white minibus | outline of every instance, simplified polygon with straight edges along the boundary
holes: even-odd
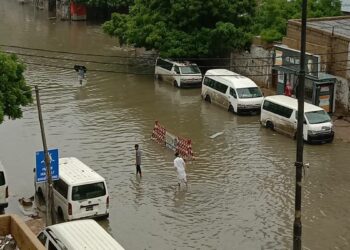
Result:
[[[53,186],[54,206],[58,216],[58,218],[67,221],[82,218],[105,217],[109,217],[109,196],[105,179],[96,172],[76,158],[72,157],[59,159],[59,180],[53,181]],[[44,197],[45,191],[45,187],[44,183],[36,183],[36,190],[39,197]]]
[[[271,96],[265,97],[261,109],[261,116],[260,121],[263,126],[290,136],[296,139],[297,125],[297,120],[298,100],[294,98],[282,95]],[[308,103],[304,103],[304,115],[303,138],[306,141],[310,143],[319,143],[332,142],[334,137],[333,126],[331,118],[325,110],[320,107]]]
[[[5,170],[1,162],[0,163],[0,211],[4,210],[4,208],[8,207],[8,198],[9,194],[8,191],[8,187]]]
[[[187,87],[200,87],[202,80],[202,75],[200,70],[197,64],[188,62],[178,62],[172,61],[167,59],[157,58],[155,68],[155,78],[170,82],[176,87],[182,88]]]
[[[40,242],[44,245],[46,249],[65,250],[95,250],[99,249],[110,250],[124,250],[124,248],[109,234],[95,221],[90,219],[80,220],[68,222],[61,223],[49,226],[43,229],[37,236]]]
[[[247,113],[252,114],[258,114],[260,111],[261,104],[263,100],[263,96],[259,87],[250,79],[246,77],[225,69],[213,69],[207,71],[203,79],[201,95],[203,99],[210,103],[214,103],[226,109],[230,112],[241,114]]]

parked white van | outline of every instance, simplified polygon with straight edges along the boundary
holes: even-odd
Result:
[[[269,96],[265,98],[261,107],[261,116],[260,121],[263,126],[290,136],[296,139],[297,125],[297,119],[298,101],[297,99],[282,95],[277,95],[273,96]],[[304,115],[303,138],[306,141],[312,143],[317,143],[332,142],[334,137],[333,126],[331,119],[327,112],[323,109],[317,106],[308,103],[304,103]]]
[[[172,61],[167,59],[157,58],[155,69],[155,79],[161,79],[165,81],[169,81],[175,86],[180,88],[187,87],[193,87],[200,86],[202,81],[202,76],[201,72],[199,68],[196,63],[182,62],[178,62]]]
[[[214,103],[227,109],[228,111],[240,114],[245,113],[259,113],[263,99],[262,93],[259,87],[250,79],[246,77],[225,69],[213,69],[207,71],[203,79],[202,86],[202,90],[201,94],[202,98],[210,103]]]
[[[73,157],[67,158],[59,158],[59,180],[53,181],[53,186],[54,206],[58,216],[58,218],[67,221],[81,218],[104,217],[109,217],[109,196],[105,179],[78,159]],[[36,183],[36,191],[39,196],[44,197],[45,187],[45,183]]]
[[[70,222],[66,222],[49,226],[43,229],[37,236],[40,242],[44,245],[46,249],[53,250],[95,250],[99,249],[110,250],[124,250],[124,248],[94,220],[89,219],[87,220],[79,220]]]
[[[5,170],[1,162],[0,163],[0,210],[2,210],[7,207],[8,207],[8,195],[9,197],[8,189],[8,185],[6,179],[7,181]]]

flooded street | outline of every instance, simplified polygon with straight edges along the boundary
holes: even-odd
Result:
[[[59,148],[60,157],[76,156],[106,178],[111,198],[109,219],[100,223],[127,249],[291,249],[294,214],[295,156],[296,143],[291,139],[260,127],[258,116],[237,116],[201,100],[200,89],[178,89],[165,82],[155,82],[151,74],[145,73],[145,65],[128,67],[119,64],[127,61],[128,52],[117,47],[117,41],[102,33],[100,26],[83,22],[66,22],[48,19],[46,11],[36,11],[30,4],[22,5],[13,0],[0,0],[0,44],[23,47],[2,47],[2,49],[33,56],[19,56],[27,63],[26,80],[32,86],[39,85],[47,140],[49,148]],[[350,249],[350,144],[336,139],[331,145],[304,145],[304,159],[310,166],[303,181],[302,216],[303,230],[303,245],[305,249]],[[6,121],[0,125],[0,158],[7,171],[9,181],[10,203],[7,213],[19,213],[17,198],[32,196],[34,192],[33,169],[35,165],[35,152],[42,150],[42,146],[36,104],[24,108],[24,118],[13,121]],[[187,172],[190,185],[187,191],[178,191],[176,187],[177,181],[173,165],[173,152],[160,146],[150,139],[156,119],[174,134],[192,138],[194,155],[199,158],[188,165]],[[142,170],[144,175],[141,180],[135,176],[134,143],[139,143],[142,151]],[[73,68],[74,64],[84,64],[88,67],[86,87],[77,86],[77,76]],[[116,57],[94,57],[23,49],[32,48],[88,54],[112,55]],[[102,61],[115,64],[83,63],[79,60]],[[212,140],[210,136],[219,132],[224,133]],[[130,70],[141,74],[124,74]],[[63,60],[56,57],[73,59]]]

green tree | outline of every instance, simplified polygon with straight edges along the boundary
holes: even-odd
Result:
[[[26,85],[23,73],[25,69],[24,65],[19,61],[15,55],[7,55],[0,52],[0,123],[2,123],[4,119],[4,116],[8,116],[11,119],[22,118],[22,112],[21,107],[28,105],[32,102],[32,98],[31,91],[30,87]]]
[[[201,0],[184,0],[180,1],[172,0],[135,0],[135,4],[131,8],[131,12],[127,15],[114,13],[111,20],[106,22],[103,26],[104,31],[113,36],[117,36],[121,45],[126,44],[132,45],[136,47],[142,47],[159,51],[162,56],[171,57],[194,57],[222,55],[233,49],[242,49],[250,43],[251,38],[250,31],[254,14],[256,0],[207,0],[204,2]]]
[[[254,34],[261,36],[263,40],[270,42],[283,39],[282,38],[286,33],[288,19],[301,18],[301,8],[302,0],[258,0],[258,5],[254,23],[253,30]],[[341,4],[340,0],[308,0],[308,18],[317,17],[334,16],[341,15]]]

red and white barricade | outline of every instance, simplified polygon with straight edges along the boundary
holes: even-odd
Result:
[[[157,121],[156,120],[153,130],[151,138],[157,142],[158,143],[167,147],[175,152],[178,152],[183,158],[187,160],[191,160],[194,159],[192,148],[192,141],[189,139],[181,137],[179,137],[169,132]]]

